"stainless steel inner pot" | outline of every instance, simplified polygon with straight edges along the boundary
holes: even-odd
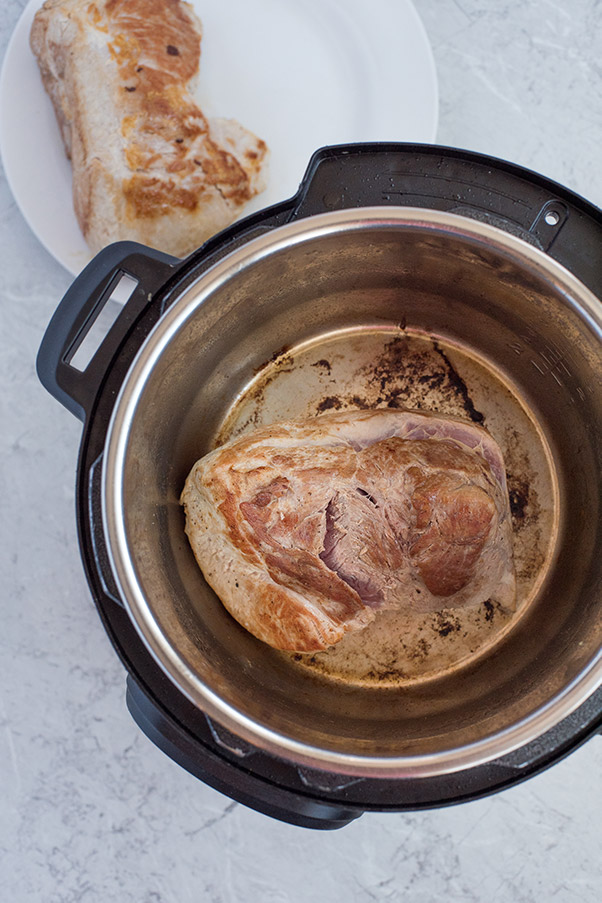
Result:
[[[247,242],[202,275],[171,306],[144,343],[123,384],[108,431],[103,466],[103,517],[112,569],[130,617],[161,668],[192,701],[227,728],[257,746],[294,761],[337,772],[367,776],[425,777],[457,771],[494,759],[535,739],[579,706],[602,683],[599,545],[602,304],[566,270],[528,243],[480,222],[441,212],[391,207],[338,211],[304,219]],[[459,619],[443,614],[429,624],[384,618],[371,638],[314,658],[281,654],[252,637],[230,617],[201,575],[187,541],[179,496],[190,466],[217,443],[260,422],[370,405],[421,407],[482,420],[502,445],[508,468],[520,593],[518,611],[510,620],[487,608]]]

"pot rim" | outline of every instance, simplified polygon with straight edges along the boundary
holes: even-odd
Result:
[[[574,712],[602,685],[602,650],[598,651],[575,678],[553,698],[511,726],[469,744],[429,754],[384,757],[349,754],[305,744],[257,722],[228,703],[194,674],[161,630],[137,578],[129,552],[122,505],[123,475],[130,430],[140,396],[162,352],[204,300],[226,281],[253,264],[292,245],[338,233],[364,229],[417,228],[456,235],[475,245],[486,244],[525,266],[534,276],[546,280],[597,336],[602,346],[602,302],[563,266],[532,245],[494,226],[459,215],[431,209],[387,206],[346,209],[310,216],[274,229],[245,243],[208,268],[176,299],[146,337],[126,375],[114,405],[105,440],[102,471],[102,518],[109,561],[123,604],[142,641],[164,673],[192,703],[229,730],[260,749],[303,765],[360,777],[423,778],[439,776],[486,764],[529,744]]]

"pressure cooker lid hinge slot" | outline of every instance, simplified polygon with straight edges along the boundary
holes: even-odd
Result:
[[[246,758],[257,750],[244,740],[212,720],[209,716],[205,714],[205,718],[210,732],[213,739],[217,745],[231,753],[239,759]]]
[[[365,779],[361,777],[353,777],[342,774],[321,771],[305,766],[297,766],[296,771],[303,785],[313,790],[328,793],[334,793],[345,789],[351,786],[362,783]]]

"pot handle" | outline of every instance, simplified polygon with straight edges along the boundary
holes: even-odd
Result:
[[[155,291],[164,285],[182,261],[134,242],[124,241],[110,245],[97,254],[76,279],[63,297],[46,330],[41,343],[36,362],[38,376],[47,391],[80,420],[85,421],[89,413],[109,363],[136,319],[152,298]],[[70,363],[123,276],[128,276],[137,283],[118,316],[85,368],[81,370]]]
[[[126,704],[131,715],[139,727],[149,739],[175,762],[197,778],[233,800],[272,818],[301,827],[325,830],[331,830],[343,827],[362,815],[362,810],[311,797],[281,786],[277,786],[245,769],[238,767],[220,755],[217,749],[195,741],[189,732],[174,718],[156,704],[132,676],[128,674],[127,683]]]
[[[479,220],[515,235],[545,251],[549,251],[569,217],[569,209],[561,194],[566,190],[535,174],[531,174],[539,184],[533,189],[525,180],[526,171],[502,160],[498,160],[497,180],[491,180],[491,159],[480,154],[437,145],[377,142],[323,147],[313,154],[294,202],[294,207],[289,219],[296,219],[332,210],[373,206],[408,206],[443,210]],[[516,184],[521,179],[522,197]]]

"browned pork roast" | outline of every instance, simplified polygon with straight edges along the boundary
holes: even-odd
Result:
[[[205,578],[237,621],[258,638],[279,649],[300,652],[320,651],[339,641],[347,631],[363,629],[383,609],[406,608],[424,612],[479,604],[489,599],[511,609],[515,604],[515,580],[512,556],[510,515],[503,456],[489,432],[466,421],[423,412],[376,410],[325,414],[305,421],[289,421],[263,427],[227,443],[195,463],[182,494],[188,537]]]

